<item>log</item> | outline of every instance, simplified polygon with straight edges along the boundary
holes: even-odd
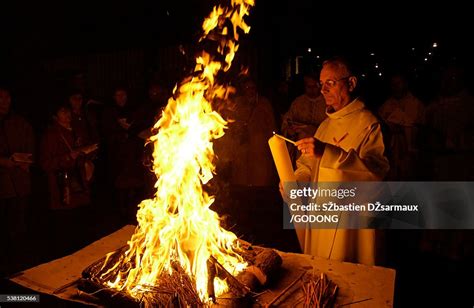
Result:
[[[260,277],[262,276],[257,275],[257,277],[262,284],[262,285],[266,285],[268,281],[268,278],[272,278],[280,269],[282,264],[282,259],[280,255],[276,251],[272,249],[264,249],[261,253],[257,255],[254,266],[260,269],[261,273],[265,275],[265,277]]]
[[[207,264],[208,270],[208,276],[207,289],[209,297],[212,302],[215,302],[215,295],[214,284],[214,280],[216,276],[216,265],[212,260],[208,260]]]
[[[212,307],[237,307],[248,306],[251,302],[250,291],[254,292],[267,284],[274,275],[278,272],[281,267],[282,261],[281,257],[272,249],[263,248],[259,247],[255,247],[255,254],[250,258],[246,258],[250,265],[245,270],[238,274],[235,278],[231,275],[227,271],[223,272],[220,264],[211,256],[211,261],[217,265],[216,274],[218,277],[231,278],[227,280],[230,286],[230,291],[217,298]]]
[[[243,296],[247,296],[250,291],[250,290],[247,286],[243,284],[230,273],[212,256],[211,256],[209,260],[212,263],[216,266],[216,275],[220,278],[228,279],[227,280],[227,282],[231,288],[231,292],[237,295]]]
[[[281,267],[282,259],[278,253],[272,249],[263,249],[256,255],[255,260],[253,265],[247,267],[244,271],[237,275],[237,279],[247,286],[253,291],[255,291],[264,286],[268,284],[272,277],[278,272]]]

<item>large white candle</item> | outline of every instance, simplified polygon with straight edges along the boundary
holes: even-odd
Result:
[[[296,182],[296,179],[286,144],[286,141],[274,135],[268,141],[271,151],[277,170],[280,180],[283,184],[290,182]]]
[[[298,188],[294,171],[288,151],[285,140],[278,137],[274,135],[268,141],[270,148],[277,170],[280,180],[285,189],[285,193],[288,194],[289,190]],[[299,227],[295,226],[295,229],[301,249],[304,251],[305,228],[301,228],[301,223]],[[301,200],[299,198],[290,200],[289,196],[283,196],[284,200],[288,203],[297,203],[301,204]]]

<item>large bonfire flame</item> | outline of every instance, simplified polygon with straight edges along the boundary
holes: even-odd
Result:
[[[208,302],[208,262],[212,257],[234,276],[247,266],[238,252],[239,248],[236,235],[221,228],[218,215],[209,208],[215,199],[203,191],[202,185],[207,183],[213,176],[214,168],[212,161],[214,156],[212,140],[223,136],[227,123],[218,113],[212,110],[211,101],[220,98],[225,98],[229,90],[224,86],[216,83],[216,75],[221,71],[228,71],[238,47],[238,27],[246,33],[251,29],[243,22],[255,0],[231,0],[228,7],[215,7],[203,23],[204,39],[211,33],[217,33],[222,39],[219,44],[218,51],[223,60],[218,60],[205,51],[197,58],[193,76],[174,90],[174,98],[170,98],[161,118],[154,126],[158,133],[149,140],[154,143],[154,170],[158,179],[155,185],[157,190],[153,199],[141,201],[137,215],[138,225],[123,258],[100,277],[104,277],[118,268],[122,268],[114,278],[106,282],[109,287],[123,291],[135,298],[141,298],[148,286],[160,286],[160,276],[171,273],[176,267],[176,262],[189,275],[202,302]],[[215,296],[225,292],[227,286],[224,280],[215,279]],[[228,19],[232,24],[234,29],[228,29],[225,25]]]

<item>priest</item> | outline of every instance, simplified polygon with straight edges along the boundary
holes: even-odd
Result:
[[[302,154],[298,160],[295,175],[298,182],[341,182],[364,181],[381,181],[389,170],[388,160],[384,154],[385,148],[380,124],[376,117],[367,109],[362,101],[354,95],[358,81],[346,59],[336,57],[324,62],[320,75],[321,90],[326,102],[326,111],[328,118],[322,122],[313,137],[305,138],[296,142],[298,148]],[[304,237],[301,245],[305,253],[335,260],[374,265],[378,260],[375,229],[320,229],[308,227],[304,232]]]

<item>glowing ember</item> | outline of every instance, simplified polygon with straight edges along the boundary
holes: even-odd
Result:
[[[212,162],[214,156],[212,140],[223,136],[226,122],[218,113],[212,110],[211,101],[216,98],[225,98],[229,90],[222,85],[217,84],[215,79],[218,72],[229,69],[238,47],[238,28],[246,33],[250,30],[243,19],[254,4],[254,0],[231,0],[229,7],[215,7],[209,17],[203,22],[204,38],[211,33],[217,33],[221,39],[218,49],[223,61],[217,60],[204,51],[196,60],[195,74],[174,90],[174,98],[170,98],[161,118],[154,126],[158,133],[149,140],[154,143],[154,170],[158,179],[155,186],[157,190],[154,198],[142,201],[137,214],[138,225],[123,258],[107,271],[101,275],[102,279],[115,270],[120,269],[114,279],[105,281],[109,287],[124,291],[134,298],[141,298],[146,287],[160,285],[160,276],[172,273],[176,261],[193,280],[201,301],[208,302],[208,261],[212,256],[234,276],[247,266],[238,253],[239,247],[234,234],[221,228],[218,215],[209,208],[215,199],[203,191],[202,185],[208,182],[213,176],[214,166]],[[216,296],[226,291],[227,286],[224,280],[214,279]],[[233,29],[225,27],[225,20],[231,21]]]

